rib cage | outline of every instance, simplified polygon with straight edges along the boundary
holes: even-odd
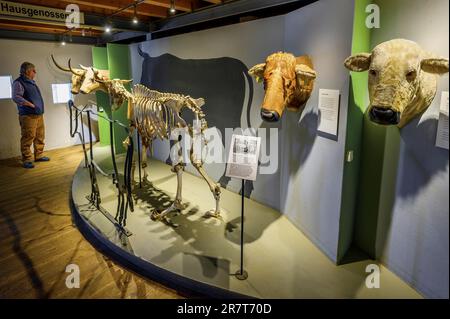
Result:
[[[188,126],[184,120],[180,116],[180,112],[185,106],[197,115],[201,121],[202,132],[207,126],[204,114],[195,102],[199,101],[204,103],[203,99],[195,100],[190,97],[179,94],[167,93],[162,93],[148,88],[142,85],[138,84],[133,87],[133,119],[138,130],[143,139],[150,142],[157,137],[161,139],[170,138],[170,133],[173,128],[182,128]]]
[[[205,102],[203,98],[197,99],[179,94],[163,93],[150,89],[142,85],[135,85],[131,94],[123,87],[123,81],[119,80],[112,80],[104,83],[109,94],[114,100],[119,97],[128,100],[128,118],[132,123],[130,124],[137,129],[142,138],[143,146],[142,153],[144,160],[142,164],[144,171],[144,181],[147,175],[145,170],[147,154],[147,149],[151,148],[152,141],[157,137],[161,139],[170,138],[171,130],[176,127],[184,128],[188,127],[190,136],[192,137],[199,132],[202,139],[204,131],[207,127],[205,116],[201,109]],[[208,211],[206,216],[220,218],[220,205],[219,207],[221,189],[219,184],[214,182],[208,175],[202,166],[203,165],[201,157],[197,159],[192,149],[190,153],[192,163],[195,168],[207,183],[216,202],[216,206],[214,210]],[[177,192],[176,197],[171,206],[161,212],[154,211],[151,216],[153,220],[162,220],[169,213],[175,210],[184,209],[186,205],[182,204],[181,189],[182,172],[185,165],[182,159],[173,166],[173,170],[177,175]],[[186,107],[191,110],[195,115],[196,120],[200,121],[200,127],[188,126],[185,121],[181,118],[181,110]],[[178,141],[176,144],[178,148],[178,155],[182,156],[182,147]],[[117,104],[121,105],[123,102],[118,100]],[[134,170],[130,175],[134,177]],[[124,143],[128,144],[127,139]],[[208,141],[204,141],[206,145]]]

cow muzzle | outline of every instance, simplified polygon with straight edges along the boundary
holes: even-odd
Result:
[[[376,106],[373,106],[369,114],[371,121],[383,125],[398,125],[400,121],[400,112],[395,111],[389,108],[385,108]]]
[[[263,108],[262,110],[261,108],[261,117],[264,121],[271,122],[278,122],[280,118],[280,115],[275,111],[271,111]]]

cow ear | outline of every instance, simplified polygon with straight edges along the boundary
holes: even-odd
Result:
[[[261,82],[264,76],[264,72],[266,65],[266,63],[262,63],[262,64],[255,65],[255,66],[251,68],[248,72],[253,78],[254,76],[256,80],[259,84]]]
[[[351,71],[357,72],[361,72],[366,71],[369,69],[371,62],[372,55],[369,53],[361,53],[352,56],[346,59],[344,63],[345,67]]]
[[[426,72],[434,74],[439,74],[441,75],[449,72],[449,63],[448,59],[440,58],[430,58],[426,59],[421,60],[421,69]]]
[[[308,82],[315,79],[316,77],[316,73],[313,69],[308,66],[304,64],[297,64],[295,68],[296,74],[297,74],[297,78],[305,81]]]

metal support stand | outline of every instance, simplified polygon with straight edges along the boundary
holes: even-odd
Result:
[[[136,130],[137,137],[137,141],[138,157],[138,164],[139,182],[139,188],[142,188],[142,184],[141,169],[141,153],[140,136],[138,130]],[[134,178],[134,177],[135,176],[131,177]]]
[[[245,280],[248,278],[248,274],[244,269],[243,265],[244,251],[244,210],[245,190],[245,182],[246,181],[242,180],[242,187],[241,194],[242,192],[241,213],[241,239],[240,244],[241,248],[240,261],[240,270],[237,271],[235,275],[237,279],[241,280]]]
[[[108,176],[108,174],[104,173],[97,165],[94,160],[93,145],[92,141],[91,110],[84,111],[87,107],[86,105],[81,111],[74,105],[73,101],[69,101],[70,117],[70,134],[73,138],[77,133],[82,143],[85,159],[85,168],[88,168],[91,182],[91,194],[85,197],[92,206],[93,206],[107,218],[120,232],[128,237],[133,234],[126,228],[126,210],[129,206],[132,212],[133,206],[131,201],[131,188],[126,186],[122,189],[119,182],[119,176],[115,158],[113,130],[113,123],[123,126],[119,123],[108,119],[110,125],[111,150],[114,172],[112,175],[113,183],[118,188],[118,199],[117,214],[115,218],[105,209],[101,206],[101,197],[96,175],[97,169],[103,176]],[[85,112],[87,116],[87,121],[89,133],[89,160],[85,146],[85,138],[83,128],[83,112]],[[126,172],[124,172],[125,180],[130,176],[131,166],[125,168]],[[78,117],[80,117],[82,133],[78,133]],[[73,128],[73,121],[74,117],[72,107],[75,111],[75,128]],[[125,191],[127,194],[127,205],[125,208]],[[130,162],[133,156],[128,154],[127,158]],[[121,220],[116,220],[119,216]],[[133,147],[132,143],[129,149]]]
[[[100,205],[98,207],[93,204],[90,198],[90,196],[86,196],[86,198],[90,203],[90,205],[94,205],[94,207],[108,219],[116,228],[119,232],[123,234],[127,237],[129,237],[133,235],[133,233],[126,228],[127,227],[121,225],[107,210]]]

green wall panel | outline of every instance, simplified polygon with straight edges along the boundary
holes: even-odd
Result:
[[[352,245],[353,239],[357,201],[358,187],[362,157],[362,142],[364,115],[368,104],[367,91],[367,83],[368,77],[367,72],[359,73],[355,72],[351,72],[350,78],[350,94],[348,110],[346,146],[346,154],[352,150],[354,159],[350,162],[345,161],[344,168],[342,201],[337,262],[341,262]],[[352,54],[370,51],[371,37],[371,31],[366,27],[365,23],[367,15],[366,8],[373,0],[355,0],[355,6],[353,32],[352,47]]]
[[[103,47],[93,47],[92,50],[93,62],[93,66],[98,69],[105,70],[109,70],[108,64],[108,60],[107,49]],[[106,114],[109,118],[111,115],[111,109],[109,103],[109,98],[107,94],[103,92],[96,92],[96,97],[97,101],[98,111],[101,116]],[[110,145],[109,125],[107,121],[99,116],[98,120],[100,144],[103,145]]]
[[[400,130],[396,127],[386,127],[378,125],[370,121],[369,117],[365,114],[362,131],[362,157],[357,199],[353,242],[355,246],[365,252],[373,259],[377,259],[377,245],[380,245],[377,238],[379,224],[383,213],[391,211],[395,200],[395,188],[400,142]],[[355,91],[362,92],[367,95],[368,89],[367,90],[368,74],[366,72],[352,74],[352,80],[356,83],[353,87]],[[373,43],[373,37],[369,37],[370,46],[364,50],[361,48],[360,52],[370,52],[377,43]],[[373,29],[378,32],[380,29]]]
[[[115,44],[107,44],[107,48],[108,64],[110,72],[110,79],[130,79],[131,77],[130,59],[129,54],[129,49],[127,45]],[[127,135],[125,131],[122,127],[116,125],[114,128],[114,144],[116,153],[123,153],[126,151],[122,142],[126,139]],[[128,124],[127,113],[127,102],[125,102],[119,110],[112,112],[112,118],[124,124]],[[131,85],[127,83],[126,88],[130,91]]]

